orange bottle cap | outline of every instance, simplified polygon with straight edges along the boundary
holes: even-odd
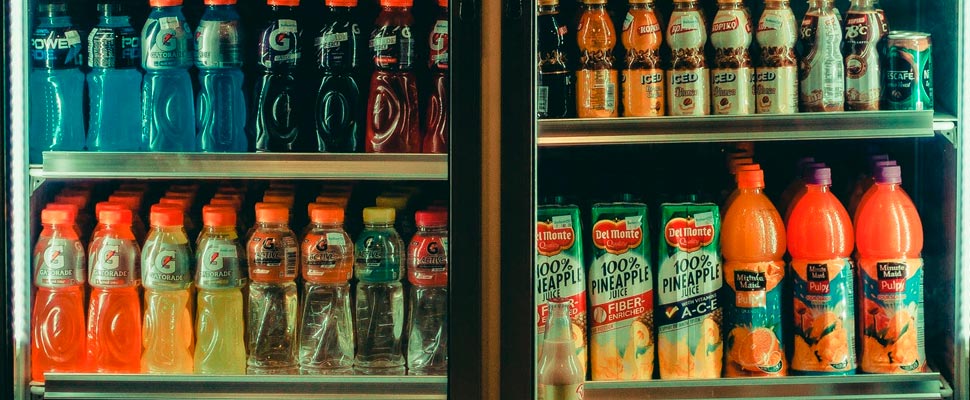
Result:
[[[113,209],[129,209],[124,204],[120,203],[115,203],[107,201],[98,202],[95,206],[95,216],[99,215],[102,210]]]
[[[438,0],[438,3],[439,7],[447,8],[449,5],[449,0]]]
[[[267,0],[267,4],[273,6],[280,6],[295,7],[299,6],[299,0]]]
[[[213,198],[209,204],[213,206],[221,206],[230,207],[236,211],[240,210],[241,204],[236,201],[232,199],[220,198]]]
[[[256,208],[256,221],[264,223],[287,223],[289,218],[289,213],[288,209],[285,205],[277,203],[257,203]]]
[[[117,224],[124,225],[132,225],[132,214],[131,210],[125,209],[114,209],[110,208],[101,210],[98,214],[98,222],[105,225],[113,225]]]
[[[756,188],[764,188],[764,171],[760,170],[746,170],[738,171],[737,177],[738,183],[738,187],[747,189]]]
[[[313,210],[317,208],[324,207],[337,207],[343,209],[345,208],[339,203],[331,201],[324,201],[320,202],[307,203],[307,215],[311,215]]]
[[[236,224],[236,213],[234,209],[229,206],[208,205],[203,207],[202,211],[203,223],[205,226],[220,227],[234,227]]]
[[[61,194],[54,197],[56,203],[72,204],[76,206],[79,210],[84,209],[87,203],[87,198],[80,194]]]
[[[180,198],[164,197],[160,199],[158,204],[167,205],[173,205],[180,208],[183,212],[188,211],[191,207],[191,201],[187,198]]]
[[[123,194],[121,195],[112,195],[108,197],[108,201],[114,203],[118,203],[122,204],[130,210],[137,211],[140,207],[140,200],[137,196],[129,194]]]
[[[236,4],[236,0],[204,0],[204,4],[207,5],[232,5]]]
[[[150,0],[150,6],[155,7],[182,6],[182,0]]]
[[[72,204],[60,203],[50,203],[45,206],[45,209],[54,210],[61,210],[69,212],[69,219],[74,222],[78,213],[78,209],[76,205]]]
[[[745,164],[743,165],[739,165],[737,171],[754,171],[761,170],[760,165],[761,164]]]
[[[324,5],[331,7],[356,7],[359,1],[355,0],[326,0]]]
[[[152,205],[150,213],[150,225],[155,226],[171,227],[174,226],[183,226],[184,222],[184,214],[181,208],[175,205],[169,204],[160,204]]]
[[[749,157],[740,157],[734,158],[729,159],[728,163],[729,171],[732,175],[736,174],[739,166],[747,164],[754,164],[753,159]]]
[[[344,210],[338,206],[319,204],[310,210],[310,218],[313,223],[322,224],[336,224],[343,223],[344,219]]]
[[[386,7],[413,7],[413,0],[381,0],[380,2],[381,6]]]
[[[45,209],[41,211],[41,222],[44,224],[54,225],[73,224],[74,222],[68,210],[54,209]]]

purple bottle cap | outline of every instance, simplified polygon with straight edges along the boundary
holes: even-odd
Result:
[[[874,176],[876,183],[885,184],[898,184],[902,182],[901,175],[901,167],[894,165],[881,167],[875,172]]]
[[[813,175],[812,172],[817,169],[827,167],[825,163],[816,162],[808,163],[803,166],[801,171],[803,179],[809,179]]]
[[[823,167],[816,168],[805,174],[805,180],[806,184],[817,185],[832,185],[831,169],[823,166]]]
[[[872,173],[874,177],[881,168],[892,166],[896,166],[897,162],[893,160],[883,160],[881,161],[876,161],[871,164]]]

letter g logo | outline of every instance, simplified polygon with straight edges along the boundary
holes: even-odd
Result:
[[[270,33],[272,37],[269,42],[271,48],[276,51],[285,52],[290,50],[292,45],[292,39],[291,37],[292,33],[283,31],[278,27]]]

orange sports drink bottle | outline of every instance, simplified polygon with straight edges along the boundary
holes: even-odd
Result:
[[[806,171],[802,180],[805,184],[805,192],[793,206],[787,228],[788,250],[792,257],[791,270],[793,274],[794,350],[791,362],[792,373],[803,375],[853,375],[856,369],[855,343],[854,270],[849,258],[853,249],[854,240],[851,220],[844,207],[831,191],[831,169],[823,167]]]
[[[783,376],[787,374],[787,364],[784,349],[781,308],[785,266],[783,259],[786,248],[785,229],[778,211],[764,193],[764,173],[760,170],[738,170],[738,195],[725,213],[721,233],[721,250],[724,257],[724,280],[727,285],[726,320],[725,329],[728,333],[725,338],[726,350],[724,372],[726,377],[760,376]]]
[[[889,165],[874,170],[875,183],[862,198],[855,217],[856,239],[862,294],[859,320],[862,328],[861,369],[868,373],[911,373],[924,371],[926,362],[924,337],[923,294],[923,261],[920,254],[923,246],[923,229],[919,215],[911,199],[901,187],[901,167]]]
[[[577,72],[577,116],[582,118],[618,117],[618,112],[618,75],[614,65],[613,51],[617,41],[615,29],[606,9],[607,0],[583,0],[586,5],[580,21],[577,36],[580,53],[580,68]]]

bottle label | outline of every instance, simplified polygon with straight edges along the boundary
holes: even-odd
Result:
[[[139,66],[141,61],[141,41],[138,33],[130,25],[120,28],[95,27],[88,36],[88,65],[93,68],[135,68]]]
[[[877,44],[881,37],[881,23],[875,10],[866,12],[849,12],[846,19],[844,48],[845,60],[845,75],[846,109],[851,110],[861,111],[868,110],[879,110],[879,103],[881,91],[881,82],[880,61],[877,48]]]
[[[661,69],[630,69],[622,71],[622,87],[624,111],[624,116],[635,116],[639,117],[652,116],[663,116],[665,112],[664,97],[665,82],[664,78],[665,72]]]
[[[793,14],[790,8],[765,10],[760,20],[756,36],[761,52],[761,66],[757,68],[755,81],[756,83],[757,113],[786,114],[798,112],[798,80],[797,61],[794,48],[798,31]]]
[[[587,286],[582,251],[582,241],[579,235],[580,223],[577,209],[564,210],[557,208],[550,210],[541,209],[536,234],[537,254],[535,275],[537,323],[537,348],[541,349],[549,313],[548,298],[564,298],[570,302],[570,312],[571,328],[579,363],[583,368],[585,376],[587,353],[586,333],[587,329]]]
[[[820,15],[808,14],[803,21],[800,38],[808,53],[801,59],[800,86],[800,98],[803,111],[814,112],[839,111],[844,110],[845,88],[845,81],[843,61],[840,46],[842,39],[842,33],[837,16],[833,13],[824,13]]]
[[[146,288],[167,287],[187,288],[193,281],[190,251],[187,244],[161,243],[152,244],[147,244],[142,257],[143,264],[148,264],[143,273],[143,283]]]
[[[578,72],[577,88],[579,97],[578,112],[580,118],[599,117],[613,117],[618,116],[617,101],[617,71],[609,69],[598,69],[594,70],[584,69]]]
[[[864,373],[908,373],[924,371],[926,362],[925,351],[924,326],[923,259],[866,260],[860,259],[859,264],[863,297],[862,315],[858,318],[862,328],[861,368]]]
[[[711,92],[713,108],[713,113],[717,115],[738,115],[753,114],[755,110],[754,89],[754,73],[748,49],[752,41],[752,25],[746,8],[735,10],[719,10],[714,19],[711,31],[710,39],[715,51],[715,68],[712,72]]]
[[[410,245],[408,261],[409,269],[409,279],[412,284],[419,285],[447,285],[448,252],[448,241],[446,236],[429,236],[415,235]]]
[[[148,69],[186,68],[192,66],[192,50],[190,46],[190,40],[192,33],[185,22],[175,17],[164,17],[157,20],[148,19],[142,40],[142,58],[143,68]]]
[[[268,69],[272,69],[278,67],[293,67],[297,66],[301,56],[299,42],[299,31],[297,21],[290,19],[280,19],[272,22],[262,33],[259,48],[259,64]]]
[[[79,242],[55,238],[51,240],[35,262],[35,267],[36,272],[35,283],[38,287],[45,287],[52,288],[72,286],[84,283],[86,278],[85,260],[84,251]]]
[[[196,47],[197,51],[196,66],[200,68],[237,68],[242,66],[242,58],[240,46],[240,37],[238,24],[237,20],[224,21],[202,20],[196,34]]]
[[[715,16],[711,30],[710,41],[714,48],[719,51],[716,61],[716,66],[727,67],[726,63],[743,63],[745,58],[749,64],[751,59],[747,55],[747,50],[752,41],[752,25],[746,10],[719,10]]]
[[[318,64],[321,69],[338,70],[348,70],[357,67],[361,32],[358,23],[346,23],[335,22],[323,30],[315,40]]]
[[[103,239],[99,245],[96,241],[92,243],[92,250],[90,254],[90,272],[89,281],[91,286],[103,288],[108,287],[127,287],[138,281],[141,277],[137,275],[139,271],[140,261],[138,256],[137,245],[134,241],[108,237]]]
[[[62,27],[55,28],[38,28],[33,31],[31,38],[31,55],[33,68],[40,69],[68,69],[80,67],[83,62],[82,42],[78,31],[72,28]]]
[[[369,42],[369,47],[376,67],[380,69],[410,70],[412,68],[413,58],[415,51],[415,43],[412,37],[412,31],[410,26],[406,25],[400,26],[384,26],[376,28],[371,35]]]
[[[371,282],[394,282],[400,280],[402,269],[402,249],[393,249],[391,243],[391,237],[384,233],[373,233],[364,235],[358,240],[358,244],[355,249],[356,262],[355,267],[359,279]]]
[[[754,91],[755,69],[747,67],[739,68],[713,69],[712,88],[713,113],[719,115],[746,115],[755,113],[755,100]]]
[[[347,281],[351,272],[354,258],[353,249],[344,233],[338,232],[329,232],[322,234],[312,232],[307,234],[303,241],[303,264],[305,273],[304,277],[309,282],[338,281]]]
[[[430,36],[429,46],[430,50],[430,63],[432,68],[442,70],[447,70],[449,61],[449,33],[448,20],[444,19],[437,20]]]
[[[796,66],[787,66],[775,68],[767,67],[757,69],[755,79],[756,84],[755,93],[757,101],[757,113],[762,114],[789,114],[798,112],[798,83],[797,76],[798,72]]]
[[[785,264],[781,261],[750,263],[727,261],[724,265],[724,278],[727,285],[727,308],[725,350],[727,354],[724,367],[725,376],[731,377],[752,376],[783,376],[787,374],[787,366],[784,349],[781,318],[782,294]]]
[[[791,362],[792,369],[801,372],[841,374],[852,373],[856,370],[855,335],[854,269],[849,259],[839,259],[816,261],[792,260],[794,299],[794,352]]]
[[[670,115],[675,116],[693,116],[708,115],[710,111],[709,102],[709,71],[704,67],[691,70],[673,70],[667,71],[668,94]]]
[[[239,288],[245,285],[246,279],[240,258],[240,253],[237,243],[225,240],[211,240],[203,242],[202,247],[197,253],[198,257],[196,261],[196,284],[199,288],[208,289]]]
[[[695,57],[694,50],[700,51],[700,56],[703,60],[703,49],[707,40],[707,35],[702,16],[696,11],[676,11],[672,13],[669,26],[667,30],[667,38],[668,44],[673,52],[673,63],[677,69],[680,60]]]
[[[285,235],[275,232],[257,232],[252,235],[248,248],[249,257],[250,278],[254,281],[264,281],[291,280],[296,277],[298,265],[298,248],[295,238],[289,235]]]

